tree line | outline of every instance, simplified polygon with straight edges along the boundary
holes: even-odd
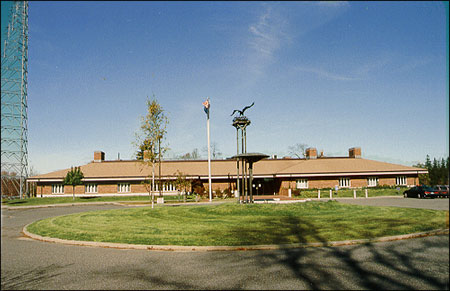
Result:
[[[176,160],[199,160],[203,158],[203,157],[207,157],[208,153],[208,148],[204,146],[202,150],[203,154],[204,155],[200,155],[198,148],[194,148],[192,152],[189,152],[175,157]],[[216,142],[212,142],[210,148],[211,158],[213,159],[217,159],[222,158],[223,155],[220,151]]]
[[[419,174],[419,183],[423,185],[449,185],[449,161],[450,161],[449,157],[440,159],[433,158],[432,162],[428,154],[426,157],[425,163],[419,163],[413,166],[416,167],[423,168],[428,170],[428,174]]]

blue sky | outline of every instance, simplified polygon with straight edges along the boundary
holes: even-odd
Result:
[[[226,158],[236,154],[236,130],[231,125],[231,112],[255,102],[254,106],[245,113],[253,123],[247,128],[247,151],[286,156],[290,145],[304,143],[324,151],[325,156],[347,156],[349,147],[360,146],[364,158],[409,165],[424,160],[427,154],[439,158],[449,155],[448,118],[448,11],[442,2],[65,2],[31,2],[29,6],[28,141],[30,164],[39,174],[91,162],[95,150],[104,150],[107,159],[132,159],[135,151],[133,144],[141,116],[145,114],[146,98],[154,94],[169,118],[167,141],[169,158],[206,147],[206,117],[201,103],[209,96],[211,103],[211,138]]]

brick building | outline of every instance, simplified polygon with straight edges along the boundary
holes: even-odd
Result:
[[[409,186],[418,184],[418,175],[428,173],[425,169],[417,168],[365,159],[361,158],[361,147],[349,148],[349,155],[345,157],[326,157],[322,154],[318,157],[316,148],[307,148],[306,153],[306,158],[300,159],[285,158],[281,159],[264,159],[254,164],[253,175],[254,194],[278,195],[287,195],[288,189],[312,189],[333,188],[337,186],[341,188],[350,188],[373,187],[385,185],[396,186]],[[101,195],[148,195],[148,188],[142,182],[152,176],[152,167],[138,160],[105,160],[104,152],[95,152],[93,161],[80,167],[84,177],[84,185],[75,187],[75,194],[80,196]],[[177,193],[175,182],[178,172],[183,173],[189,181],[198,180],[208,189],[208,164],[206,160],[167,160],[161,162],[161,175],[162,191],[164,195],[173,195]],[[37,183],[37,196],[49,196],[72,195],[72,186],[63,186],[62,182],[66,174],[71,169],[67,169],[30,177],[27,181]],[[211,160],[212,186],[213,191],[236,190],[236,160]],[[155,177],[157,180],[159,170],[156,162],[155,167]],[[155,191],[159,191],[157,186]]]

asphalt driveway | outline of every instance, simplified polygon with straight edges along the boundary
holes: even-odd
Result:
[[[122,208],[114,205],[94,206],[79,206],[13,210],[2,209],[1,260],[1,289],[200,289],[449,289],[449,236],[444,235],[397,241],[337,247],[326,247],[261,251],[180,252],[109,249],[105,248],[74,246],[36,241],[23,237],[20,232],[23,226],[33,221],[48,217],[78,212]],[[371,199],[364,199],[366,203],[384,203],[382,199],[376,202]],[[391,202],[398,205],[405,202],[398,198]],[[343,203],[362,203],[359,199],[352,202],[348,201]]]
[[[378,197],[369,199],[363,198],[359,198],[355,199],[349,198],[338,198],[334,200],[338,201],[343,203],[359,205],[376,206],[392,206],[396,207],[417,208],[439,210],[445,210],[449,211],[449,207],[450,203],[448,198],[436,198],[432,199],[428,198],[424,199],[413,198],[393,197]]]

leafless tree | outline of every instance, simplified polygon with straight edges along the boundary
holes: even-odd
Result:
[[[304,158],[306,155],[306,150],[308,147],[308,145],[303,143],[298,143],[296,144],[288,147],[289,153],[292,156],[299,158]]]
[[[211,158],[213,159],[217,159],[222,157],[222,153],[220,151],[216,142],[212,142],[211,145]],[[204,152],[207,157],[208,151],[207,146],[202,149],[203,154]]]
[[[197,148],[193,148],[195,149],[193,151],[189,153],[189,152],[178,157],[178,159],[185,160],[198,160],[200,157],[199,152]]]

